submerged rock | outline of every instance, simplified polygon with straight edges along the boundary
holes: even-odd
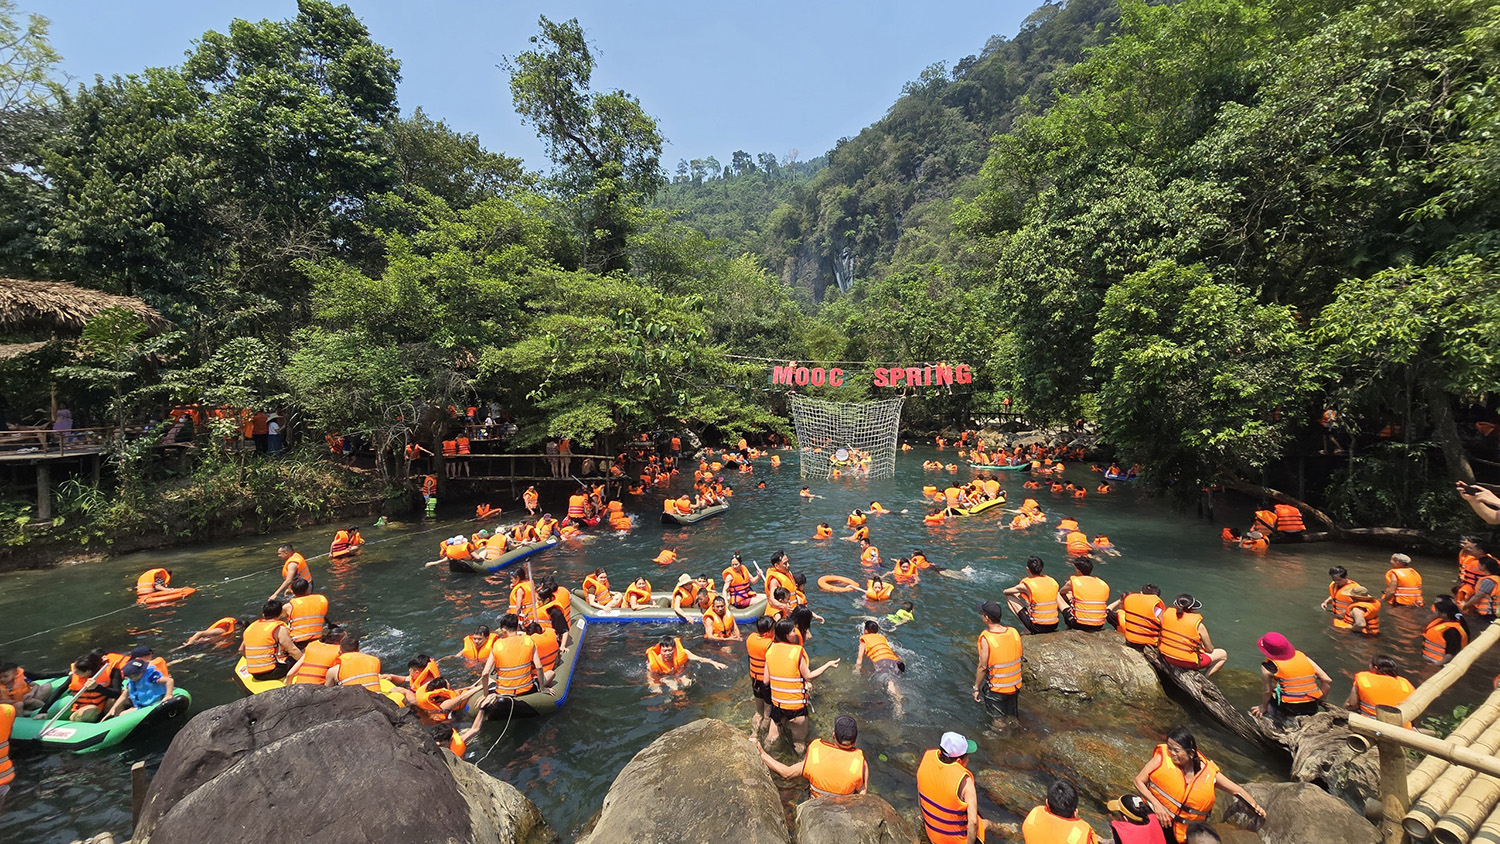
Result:
[[[1306,783],[1250,783],[1243,786],[1267,812],[1264,822],[1259,824],[1258,835],[1267,844],[1376,844],[1379,837],[1377,828],[1343,802],[1317,787]],[[1256,829],[1258,820],[1241,801],[1223,801],[1225,822],[1242,828]]]
[[[885,800],[872,794],[816,797],[798,805],[795,816],[795,838],[798,844],[917,844],[918,840],[910,824]]]
[[[546,844],[557,840],[534,804],[512,786],[493,778],[437,747],[414,717],[382,697],[359,689],[296,685],[210,709],[193,718],[174,739],[152,783],[134,840],[138,844],[254,843],[285,836],[277,830],[296,829],[295,838],[314,835],[321,844],[357,844],[374,840],[443,844]]]
[[[634,756],[617,775],[604,799],[602,809],[593,829],[579,840],[579,844],[710,844],[730,840],[743,844],[790,844],[779,796],[751,738],[718,719],[701,719],[666,732]]]
[[[1024,662],[1023,675],[1026,691],[1049,691],[1091,699],[1104,697],[1141,705],[1155,705],[1164,701],[1165,696],[1157,674],[1142,653],[1127,645],[1120,635],[1111,630],[1096,633],[1069,630],[1061,632],[1023,637]]]

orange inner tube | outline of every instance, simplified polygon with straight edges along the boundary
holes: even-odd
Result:
[[[840,593],[854,591],[861,588],[857,582],[847,577],[836,575],[825,575],[818,579],[817,584],[820,589],[827,592]]]
[[[190,596],[196,592],[195,587],[185,587],[147,593],[138,596],[138,603],[152,606],[172,602]]]

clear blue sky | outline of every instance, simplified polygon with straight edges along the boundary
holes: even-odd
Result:
[[[540,143],[513,111],[500,59],[526,49],[540,13],[556,20],[578,17],[598,53],[595,88],[622,88],[637,96],[669,141],[663,160],[670,171],[678,159],[714,155],[725,163],[735,149],[783,155],[795,147],[804,161],[828,150],[840,136],[851,136],[883,115],[905,84],[929,64],[978,53],[990,35],[1012,36],[1040,0],[961,0],[933,3],[856,0],[740,2],[733,5],[666,1],[579,0],[571,4],[534,0],[454,2],[450,0],[359,0],[349,3],[377,40],[402,60],[401,108],[408,113],[418,106],[460,131],[477,133],[487,148],[524,158],[533,169],[547,166]],[[51,39],[63,57],[62,70],[79,81],[179,63],[195,38],[210,29],[225,31],[231,19],[289,18],[295,14],[295,0],[19,0],[21,11],[41,13],[52,20]]]

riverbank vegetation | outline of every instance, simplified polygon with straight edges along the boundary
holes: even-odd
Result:
[[[517,427],[507,447],[528,450],[553,437],[606,447],[637,431],[684,427],[711,439],[786,430],[785,412],[760,360],[969,361],[978,373],[970,389],[913,396],[906,422],[930,430],[1016,410],[1036,424],[1087,419],[1119,460],[1143,464],[1157,486],[1186,495],[1222,480],[1290,488],[1346,523],[1451,531],[1468,524],[1448,482],[1500,469],[1495,397],[1500,376],[1500,276],[1496,276],[1500,18],[1490,3],[1421,1],[1401,7],[1280,0],[1186,0],[1170,4],[1089,0],[1043,5],[1013,38],[992,38],[977,55],[928,68],[875,124],[806,161],[759,151],[666,163],[649,102],[593,87],[595,55],[579,22],[542,19],[532,48],[505,63],[516,112],[544,140],[552,167],[537,173],[395,97],[401,65],[343,5],[303,0],[292,20],[233,23],[196,41],[184,63],[69,87],[53,83],[44,23],[4,3],[5,23],[22,46],[5,67],[0,182],[0,270],[13,277],[58,279],[143,300],[165,318],[164,328],[112,316],[75,347],[48,346],[4,362],[12,423],[55,398],[100,422],[143,422],[177,404],[284,410],[305,443],[332,431],[356,433],[380,453],[429,436],[432,409],[495,403]],[[249,518],[322,508],[406,483],[394,464],[318,479],[312,447],[274,471],[215,448],[210,433],[197,434],[194,499]],[[96,495],[116,509],[170,500],[157,485],[142,498],[115,492],[164,480],[120,458]]]

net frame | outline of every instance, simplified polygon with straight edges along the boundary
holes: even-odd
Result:
[[[865,402],[834,402],[793,394],[788,399],[799,447],[800,477],[829,478],[833,469],[870,477],[886,478],[894,475],[901,412],[906,396]],[[841,446],[868,457],[868,463],[862,467],[856,453],[846,464],[839,464],[833,457]]]

